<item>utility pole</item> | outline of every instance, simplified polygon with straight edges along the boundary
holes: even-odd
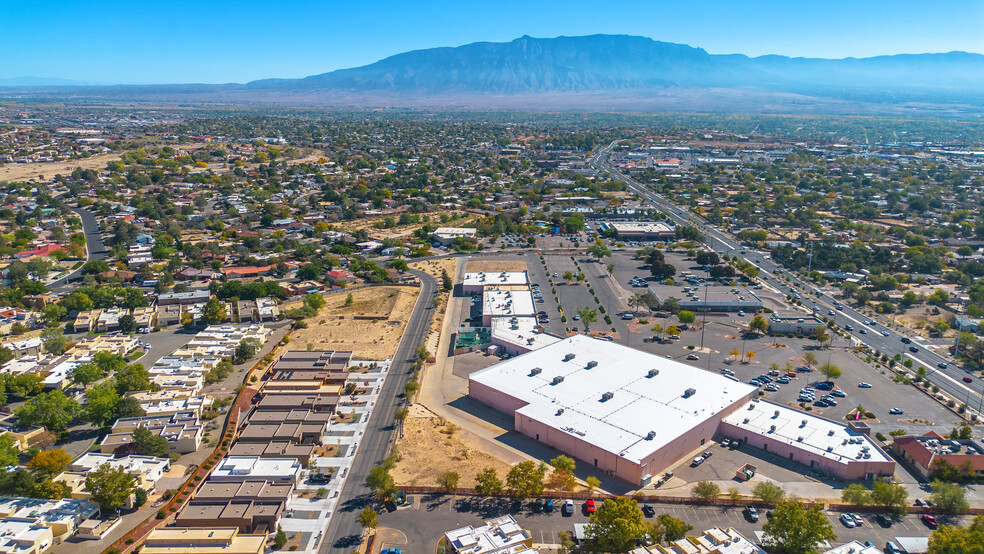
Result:
[[[807,282],[811,282],[812,264],[813,250],[814,244],[811,240],[809,247],[808,257],[808,265]]]

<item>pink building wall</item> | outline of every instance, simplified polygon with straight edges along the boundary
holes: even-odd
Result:
[[[893,475],[895,470],[895,461],[882,461],[847,459],[839,461],[799,448],[795,445],[774,439],[768,436],[748,431],[723,421],[720,428],[720,433],[727,437],[744,441],[751,446],[799,463],[817,470],[849,480],[859,480],[874,475]]]

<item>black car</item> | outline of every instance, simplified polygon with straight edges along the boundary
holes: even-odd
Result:
[[[915,346],[910,346],[908,350],[914,353],[915,353],[919,351],[919,348]]]
[[[533,512],[536,513],[541,513],[543,510],[543,500],[538,498],[539,499],[536,499],[533,505]]]
[[[893,522],[891,517],[885,514],[880,514],[876,516],[876,521],[882,526],[887,528],[891,526]]]
[[[651,504],[647,503],[643,505],[642,510],[643,514],[647,517],[653,517],[655,514],[655,510],[654,508]]]
[[[752,506],[746,506],[744,510],[746,516],[749,521],[754,522],[759,522],[759,514],[756,508]]]

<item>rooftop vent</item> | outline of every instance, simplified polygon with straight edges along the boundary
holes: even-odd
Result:
[[[573,353],[568,353],[564,358],[564,362],[569,361],[575,358],[575,354]]]
[[[684,394],[684,398],[688,398],[696,394],[696,389],[694,388],[689,388],[685,390]]]
[[[648,371],[647,378],[651,378],[659,374],[659,370],[657,369],[651,369]]]
[[[773,432],[775,432],[777,427],[775,426],[777,425],[771,425],[770,428],[770,433]]]
[[[744,418],[743,423],[744,424],[748,424],[750,420],[749,418]]]
[[[804,418],[801,422],[801,427],[805,427],[807,424],[807,420],[805,419]]]
[[[805,437],[799,436],[797,439],[798,442],[803,442],[804,438]]]
[[[592,360],[587,363],[586,367],[589,369],[596,367],[597,367],[598,363],[599,362],[595,361]]]
[[[557,417],[563,414],[565,409],[561,408],[556,412]]]
[[[530,376],[534,376],[539,374],[542,372],[542,368],[536,367],[532,368],[530,372]]]
[[[655,437],[656,433],[655,431],[651,431],[647,434],[646,439],[647,440],[653,440]]]
[[[826,451],[828,452],[832,452],[834,447],[832,446],[827,446]]]
[[[552,383],[554,385],[556,385],[564,381],[564,377],[562,376],[557,376],[553,378]]]
[[[607,401],[612,399],[615,393],[611,392],[604,392],[602,396],[602,401]]]
[[[832,429],[828,431],[828,436],[833,436],[835,434],[835,430]]]
[[[773,417],[775,418],[779,417],[780,413],[779,410],[775,410],[774,413]]]

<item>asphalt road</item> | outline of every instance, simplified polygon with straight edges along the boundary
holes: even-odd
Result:
[[[429,328],[432,316],[434,295],[437,289],[437,281],[424,272],[412,271],[422,282],[421,292],[394,358],[393,364],[386,378],[376,404],[372,410],[369,422],[362,437],[337,504],[338,508],[329,521],[321,552],[326,553],[350,554],[360,543],[362,528],[357,521],[359,512],[372,501],[372,493],[364,484],[370,470],[385,458],[394,430],[394,410],[402,400],[397,398],[402,393],[404,385],[409,379],[416,348],[422,344]]]
[[[89,211],[83,208],[73,207],[69,205],[67,207],[78,215],[81,219],[86,239],[87,256],[87,260],[109,260],[109,251],[105,246],[102,236],[99,231],[98,223],[94,215]],[[63,288],[72,281],[79,278],[81,274],[81,267],[66,276],[52,283],[49,288],[55,290]]]
[[[901,353],[903,357],[912,359],[916,368],[920,365],[926,367],[931,381],[953,397],[966,402],[974,409],[984,406],[984,379],[975,379],[970,385],[961,381],[967,374],[951,360],[922,347],[915,353],[910,352],[907,344],[900,341],[904,335],[880,325],[873,328],[863,323],[871,318],[846,305],[840,310],[836,309],[832,299],[828,295],[816,294],[812,299],[820,314],[835,311],[834,319],[839,326],[850,324],[855,328],[850,332],[858,341],[867,343],[872,349],[891,355]],[[601,171],[606,171],[652,205],[664,211],[675,223],[693,226],[699,229],[705,237],[705,242],[711,249],[731,255],[738,255],[760,268],[760,280],[787,294],[801,294],[805,306],[811,299],[806,294],[820,293],[814,286],[802,281],[792,272],[785,273],[796,288],[791,287],[776,276],[782,269],[764,253],[753,248],[741,245],[737,239],[680,208],[644,185],[628,177],[606,161],[608,153],[619,141],[615,141],[588,161]],[[938,366],[945,362],[949,367],[943,368]],[[921,341],[915,340],[914,344],[919,346]],[[862,335],[861,328],[869,332]]]

